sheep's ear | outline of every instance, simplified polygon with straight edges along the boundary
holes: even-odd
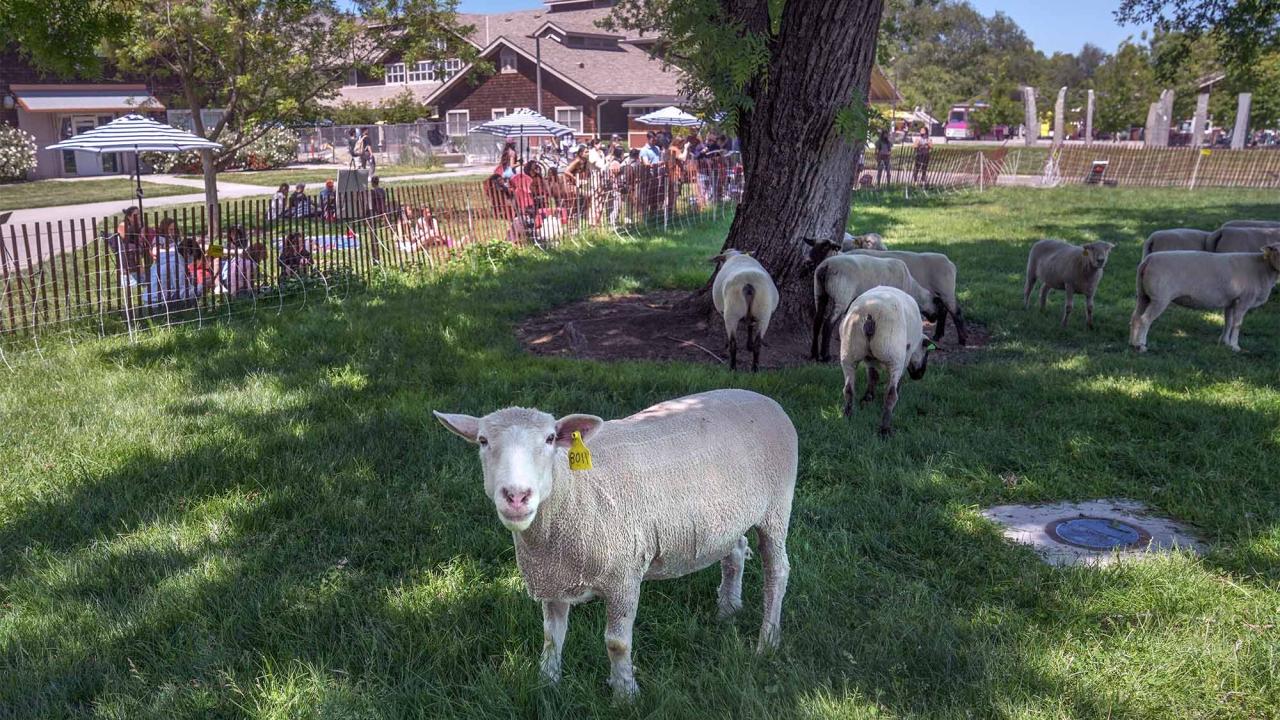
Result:
[[[708,262],[714,263],[718,263],[723,262],[727,257],[723,254],[718,254],[708,259]]]
[[[579,432],[584,442],[590,439],[604,423],[603,419],[597,416],[581,414],[572,414],[559,419],[556,423],[556,444],[560,447],[568,447],[572,444],[573,434]]]
[[[820,242],[818,239],[810,237],[805,237],[801,239],[805,244],[811,248],[815,247],[816,244]]]
[[[434,415],[441,423],[446,428],[455,434],[473,444],[477,444],[479,431],[479,418],[463,414],[450,414],[433,411]]]
[[[1106,242],[1102,243],[1106,246],[1107,251],[1109,251],[1113,250],[1116,246],[1114,243]]]

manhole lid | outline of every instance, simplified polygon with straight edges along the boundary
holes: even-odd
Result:
[[[1064,518],[1052,521],[1045,528],[1047,535],[1055,541],[1074,546],[1094,550],[1105,550],[1128,549],[1144,546],[1151,542],[1150,534],[1137,525],[1111,518],[1091,517]]]

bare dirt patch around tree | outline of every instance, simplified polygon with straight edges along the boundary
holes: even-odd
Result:
[[[626,360],[657,360],[728,364],[727,339],[719,316],[705,313],[696,293],[685,290],[663,290],[640,295],[635,294],[596,296],[551,309],[545,313],[527,318],[516,327],[516,336],[526,351],[538,355],[609,361]],[[810,328],[770,327],[760,359],[761,369],[772,369],[809,364]],[[968,347],[959,347],[952,325],[948,326],[940,351],[931,356],[931,361],[951,362],[968,361],[975,351],[988,343],[991,337],[984,327],[970,323],[968,327]],[[750,368],[750,355],[743,347],[744,335],[739,334],[739,369]],[[932,333],[932,327],[926,324],[926,333]],[[833,354],[837,351],[833,337]]]

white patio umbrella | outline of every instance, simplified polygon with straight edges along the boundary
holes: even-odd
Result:
[[[547,136],[560,137],[576,133],[573,129],[549,119],[532,110],[522,108],[502,117],[484,123],[474,128],[472,132],[504,137],[522,138]]]
[[[143,152],[177,152],[206,149],[214,150],[222,148],[221,144],[136,114],[130,114],[116,119],[110,123],[45,148],[51,150],[72,150],[98,154],[124,152],[133,153],[138,207],[141,215],[143,194],[141,183],[141,170],[138,155]]]
[[[669,106],[636,118],[637,122],[649,125],[686,127],[697,127],[702,125],[703,121],[692,115],[674,106]]]

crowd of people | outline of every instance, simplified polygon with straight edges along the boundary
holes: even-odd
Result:
[[[213,244],[207,250],[199,238],[185,234],[175,218],[165,215],[154,228],[146,225],[137,207],[125,208],[115,234],[108,238],[108,244],[117,260],[121,284],[128,294],[139,293],[143,307],[173,310],[191,306],[205,295],[245,296],[255,292],[261,285],[269,253],[266,245],[260,240],[251,240],[242,225],[231,225],[224,230],[224,245]],[[288,234],[281,242],[276,277],[282,281],[306,277],[313,270],[313,259],[303,234],[296,231]]]
[[[647,218],[655,213],[676,211],[679,203],[688,202],[696,209],[723,197],[729,191],[730,155],[736,148],[726,135],[709,134],[705,138],[693,133],[680,137],[663,130],[648,132],[643,146],[626,148],[617,134],[606,140],[588,139],[581,143],[566,135],[558,144],[544,145],[537,157],[522,158],[514,141],[508,141],[498,164],[485,182],[485,192],[495,216],[510,222],[512,240],[524,237],[553,237],[569,223],[615,226],[621,222]]]

